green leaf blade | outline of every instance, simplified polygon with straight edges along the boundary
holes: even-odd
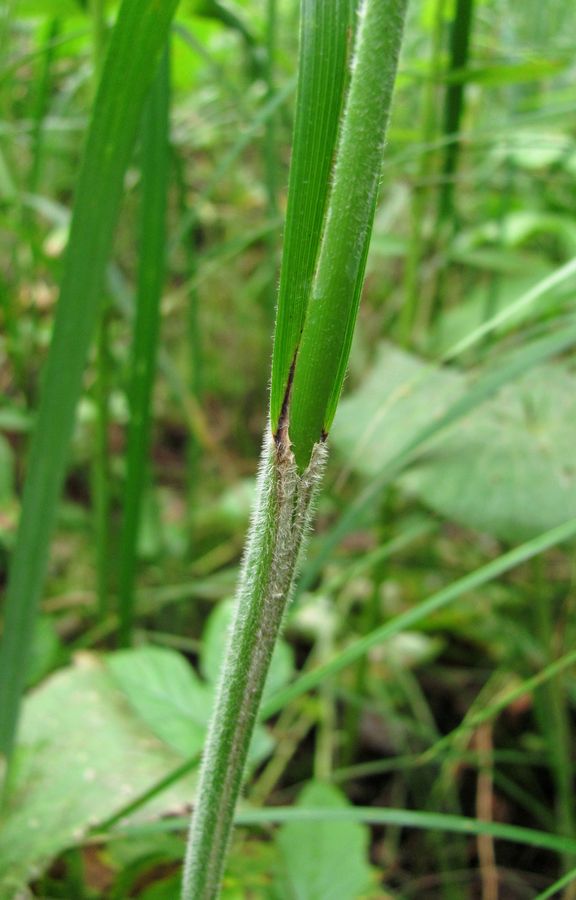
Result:
[[[307,467],[314,444],[324,438],[332,423],[345,375],[358,308],[377,195],[384,142],[388,121],[407,0],[386,0],[386,2],[365,2],[362,8],[350,88],[343,117],[333,181],[319,255],[294,372],[290,409],[290,435],[299,469]]]
[[[329,187],[329,183],[346,83],[352,0],[334,0],[330,4],[315,0],[303,0],[301,16],[300,61],[297,98],[284,244],[273,355],[270,406],[271,427],[274,433],[277,429],[303,325],[321,237]]]
[[[130,157],[143,105],[167,36],[177,0],[124,0],[114,29],[93,114],[79,178],[71,230],[52,341],[44,373],[42,394],[31,449],[19,532],[6,595],[4,636],[0,656],[0,750],[9,756],[13,743],[21,694],[24,684],[31,635],[48,562],[49,544],[66,467],[75,414],[90,343],[97,321],[106,264],[111,250],[123,186],[123,179]]]
[[[126,457],[126,476],[123,501],[123,520],[120,544],[119,575],[119,643],[127,647],[131,642],[134,616],[134,591],[137,563],[137,546],[142,506],[147,473],[152,413],[152,396],[158,351],[160,324],[160,305],[165,272],[166,219],[168,199],[169,159],[170,61],[165,53],[145,108],[142,126],[142,190],[140,216],[140,253],[130,392],[130,423],[128,431]]]

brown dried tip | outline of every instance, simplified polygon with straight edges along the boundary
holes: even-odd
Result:
[[[274,439],[278,452],[282,455],[288,455],[291,451],[291,443],[289,435],[289,411],[291,394],[294,376],[297,354],[296,353],[292,362],[290,369],[286,388],[276,431],[274,435]]]

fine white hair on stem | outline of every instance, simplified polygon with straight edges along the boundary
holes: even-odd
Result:
[[[292,593],[298,564],[311,523],[314,499],[325,467],[327,449],[324,441],[315,445],[309,467],[300,475],[291,450],[287,431],[276,441],[267,428],[258,475],[255,503],[235,601],[235,609],[201,767],[196,808],[192,819],[184,876],[183,899],[214,897],[220,881],[231,829],[236,801],[240,788],[251,737],[272,655]],[[218,810],[213,800],[216,794],[219,799]]]

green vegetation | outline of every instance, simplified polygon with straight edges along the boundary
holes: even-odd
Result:
[[[438,0],[409,5],[387,139],[383,149],[404,9],[402,0],[367,0],[362,33],[356,0],[285,2],[12,0],[0,9],[0,391],[0,560],[3,588],[0,652],[0,898],[174,898],[180,891],[190,808],[195,807],[184,896],[200,898],[223,898],[572,898],[576,891],[576,824],[573,806],[576,670],[573,564],[576,518],[575,416],[576,150],[572,7],[554,0],[547,5]],[[327,470],[299,578],[291,582],[322,470]],[[248,548],[240,565],[254,494],[254,474],[262,430],[265,441]],[[266,409],[277,280],[279,285],[268,424]]]
[[[346,38],[353,23],[348,0],[325,6],[303,0],[300,63],[293,163],[288,202],[291,223],[296,221],[309,194],[310,179],[302,172],[308,164],[312,173],[322,172],[323,182],[316,176],[316,201],[323,218],[312,246],[307,229],[293,226],[289,255],[283,259],[281,282],[284,286],[277,312],[277,334],[292,331],[292,342],[278,341],[271,385],[271,417],[265,436],[253,517],[237,593],[235,616],[230,631],[214,712],[208,731],[188,843],[183,896],[191,900],[214,897],[219,893],[235,808],[261,698],[307,532],[311,524],[311,511],[326,462],[326,441],[348,360],[374,213],[382,152],[405,17],[405,0],[383,3],[369,0],[363,4],[352,51],[348,52]],[[299,266],[292,261],[311,257],[315,250],[314,266],[307,266],[306,293],[302,294]],[[329,92],[332,121],[328,121],[323,95]],[[326,146],[315,130],[337,137]],[[275,398],[284,391],[279,413],[275,412]],[[386,78],[381,73],[381,59],[387,60]],[[331,169],[324,165],[328,156],[334,159]]]

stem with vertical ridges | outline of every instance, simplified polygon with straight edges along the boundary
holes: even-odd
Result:
[[[289,447],[283,440],[276,441],[266,433],[257,488],[257,498],[236,599],[236,610],[230,633],[224,666],[221,672],[215,707],[208,732],[185,864],[183,900],[210,900],[218,895],[234,814],[249,746],[270,662],[292,589],[303,540],[308,530],[314,496],[322,475],[326,453],[325,444],[316,444],[309,467],[300,475]]]

